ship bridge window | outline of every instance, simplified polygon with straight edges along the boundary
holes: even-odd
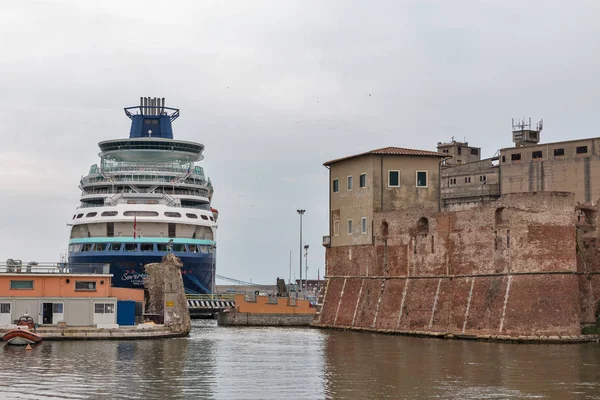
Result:
[[[116,211],[104,211],[106,212],[102,212],[101,216],[104,217],[116,216],[119,213]]]
[[[155,217],[159,215],[159,213],[155,211],[126,211],[122,214],[125,216],[140,216]]]
[[[163,252],[169,251],[168,250],[168,244],[164,243],[157,243],[157,250]]]
[[[87,244],[82,244],[82,246],[81,251],[83,252],[87,252],[91,251],[93,245],[91,244],[85,243]]]
[[[120,251],[121,247],[121,243],[110,243],[107,250],[110,251],[117,252],[115,251]]]
[[[181,216],[181,214],[177,212],[166,212],[163,214],[167,217],[171,217],[180,218]]]
[[[201,253],[203,254],[207,254],[209,253],[209,249],[208,246],[202,245],[204,246],[199,246],[200,250]]]
[[[103,243],[96,243],[94,247],[94,251],[95,251],[99,252],[104,251],[106,245]]]
[[[173,251],[176,252],[186,252],[186,249],[184,244],[173,244]]]
[[[201,215],[201,218],[204,220],[208,220],[208,217],[205,215]]]
[[[124,251],[137,251],[137,244],[135,243],[125,243]]]
[[[158,125],[159,121],[156,119],[145,119],[144,122],[145,125]]]
[[[82,245],[80,244],[74,244],[69,247],[70,252],[80,252],[82,247]]]
[[[154,245],[151,243],[141,243],[140,246],[140,250],[143,252],[153,251],[154,249]]]
[[[189,213],[186,213],[186,216],[189,218],[196,219],[199,217],[195,214]]]
[[[97,214],[97,212],[89,212],[91,213],[87,213],[86,216],[88,218],[95,217]]]

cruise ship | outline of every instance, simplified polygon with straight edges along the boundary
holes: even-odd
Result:
[[[216,247],[217,211],[210,206],[214,187],[201,166],[195,164],[203,159],[204,146],[199,143],[173,139],[172,123],[180,116],[179,109],[166,107],[164,98],[141,97],[139,106],[124,108],[125,114],[131,121],[129,138],[100,141],[100,162],[91,166],[88,174],[81,179],[79,188],[82,192],[79,205],[72,217],[68,253],[69,267],[74,270],[113,273],[113,286],[130,288],[143,287],[144,265],[160,261],[169,250],[179,257],[183,263],[182,271],[186,292],[190,294],[208,294],[214,291]]]

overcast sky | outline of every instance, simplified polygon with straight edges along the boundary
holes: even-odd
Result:
[[[176,139],[199,141],[207,147],[202,165],[216,187],[212,205],[220,211],[218,237],[218,274],[256,282],[274,283],[277,276],[288,278],[289,253],[292,249],[293,272],[298,277],[299,220],[295,209],[306,208],[304,239],[309,245],[309,277],[316,278],[318,267],[323,273],[324,253],[320,239],[327,233],[328,177],[323,161],[388,145],[433,150],[438,142],[465,138],[471,145],[483,147],[483,156],[492,156],[498,148],[511,146],[511,117],[544,118],[543,142],[598,136],[596,123],[600,101],[600,1],[585,1],[422,1],[305,1],[278,0],[274,1],[31,1],[0,1],[0,183],[0,261],[11,258],[52,262],[67,250],[68,222],[79,202],[78,181],[98,159],[98,141],[127,137],[130,121],[124,116],[123,107],[137,105],[141,95],[166,97],[168,106],[181,108],[181,117],[173,124]]]

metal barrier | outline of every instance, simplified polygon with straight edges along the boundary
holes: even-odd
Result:
[[[227,293],[225,294],[186,294],[186,299],[189,300],[235,300],[235,294]]]

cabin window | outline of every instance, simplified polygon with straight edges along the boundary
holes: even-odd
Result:
[[[513,153],[511,156],[511,161],[517,161],[521,160],[521,153]]]
[[[214,221],[214,218],[212,216],[208,218],[211,219],[209,220]]]
[[[78,291],[96,291],[96,282],[94,281],[76,281],[75,284],[75,290]]]
[[[83,213],[79,213],[81,214],[78,214],[76,218],[78,219],[83,217]]]
[[[121,245],[121,243],[110,243],[108,249],[108,251],[114,251],[112,252],[119,251],[120,251]]]
[[[532,154],[532,159],[538,159],[542,158],[543,154],[542,151],[533,151]]]
[[[189,218],[194,219],[198,219],[198,216],[196,214],[190,213],[186,213],[186,216]]]
[[[163,214],[167,217],[181,218],[181,214],[177,212],[166,212]]]
[[[106,244],[102,243],[96,243],[94,246],[94,251],[100,252],[103,251],[106,246]]]
[[[89,212],[91,213],[87,213],[86,216],[88,218],[95,217],[97,214],[97,212]]]
[[[144,252],[153,251],[154,249],[154,245],[151,243],[141,243],[140,246],[140,250]]]
[[[366,186],[366,181],[367,175],[365,174],[361,174],[359,177],[359,184],[360,188],[365,188]]]
[[[10,314],[11,312],[11,303],[0,303],[0,314]]]
[[[352,220],[348,220],[347,223],[347,233],[348,235],[352,235],[353,226],[352,225],[353,220],[352,222]]]
[[[106,211],[101,214],[102,217],[116,216],[119,213],[116,211]]]
[[[155,217],[159,215],[159,213],[155,211],[126,211],[122,214],[125,216],[136,216],[151,217]]]
[[[97,314],[112,314],[115,312],[115,308],[114,303],[95,303],[94,308],[94,313]]]
[[[554,156],[563,156],[565,155],[565,151],[564,148],[560,148],[558,149],[554,149]]]
[[[399,171],[395,170],[392,170],[388,171],[388,187],[399,187]]]
[[[347,190],[352,190],[353,188],[353,178],[352,176],[348,176],[347,179]]]
[[[427,180],[427,171],[417,171],[416,174],[416,186],[419,187],[428,187]]]
[[[366,217],[362,217],[361,220],[361,233],[363,234],[367,234],[367,219]]]
[[[10,289],[33,289],[34,287],[34,281],[32,280],[11,280],[10,283]]]
[[[579,154],[587,154],[588,150],[588,147],[586,146],[578,146],[576,149],[576,153]]]
[[[204,220],[208,220],[208,217],[205,215],[201,215],[201,218]]]
[[[334,179],[332,184],[333,188],[333,192],[335,193],[339,192],[339,181],[338,179]]]

